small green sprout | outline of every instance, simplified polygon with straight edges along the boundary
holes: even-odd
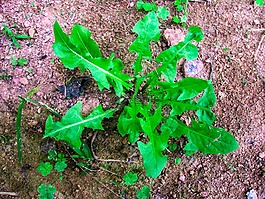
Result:
[[[21,45],[18,43],[17,39],[30,39],[31,37],[27,35],[19,34],[15,34],[4,24],[2,24],[2,25],[4,29],[5,35],[6,33],[7,38],[11,38],[11,39],[14,44],[15,45],[20,49],[21,49]]]
[[[53,199],[54,197],[54,193],[56,192],[56,188],[49,184],[49,185],[42,184],[38,187],[39,197],[41,199]]]

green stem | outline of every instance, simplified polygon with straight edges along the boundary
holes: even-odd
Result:
[[[21,123],[22,111],[26,100],[24,99],[23,98],[20,104],[19,104],[16,123],[16,128],[17,144],[17,151],[19,163],[22,168],[22,147],[21,130]]]

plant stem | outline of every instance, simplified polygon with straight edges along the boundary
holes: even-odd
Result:
[[[22,168],[22,149],[21,151],[22,146],[21,131],[21,123],[22,111],[25,103],[25,99],[22,99],[22,100],[19,105],[18,110],[16,124],[16,128],[17,144],[17,151],[19,163]]]

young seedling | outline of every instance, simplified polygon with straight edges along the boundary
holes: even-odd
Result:
[[[176,9],[177,13],[177,15],[173,17],[172,21],[178,24],[181,23],[183,27],[186,27],[187,17],[188,1],[189,0],[175,0],[174,5]],[[182,16],[178,16],[178,13],[183,13]]]
[[[155,11],[158,18],[161,18],[162,20],[166,20],[166,19],[170,14],[170,13],[165,6],[158,6],[157,8],[156,3],[153,2],[153,3],[144,2],[141,0],[136,3],[136,8],[139,10],[143,10],[147,12],[151,11]]]
[[[137,191],[137,196],[136,194],[137,198],[141,199],[145,199],[150,197],[151,196],[150,192],[150,188],[149,187],[145,185],[145,186],[142,187],[142,189]]]
[[[56,192],[56,188],[49,184],[49,185],[42,184],[38,187],[39,197],[41,199],[54,199],[54,193]]]
[[[27,60],[24,58],[23,57],[19,59],[15,56],[14,56],[10,58],[10,61],[13,66],[12,70],[14,70],[18,65],[21,66],[25,66],[27,64]]]
[[[30,39],[31,37],[27,35],[21,34],[15,34],[4,24],[2,24],[2,25],[4,29],[5,35],[6,33],[7,38],[11,38],[11,39],[15,46],[17,46],[20,50],[21,48],[21,46],[17,40],[18,39]]]
[[[135,173],[130,172],[126,173],[123,177],[123,178],[125,185],[129,186],[127,185],[133,185],[138,179],[138,175]]]
[[[260,6],[263,6],[264,4],[264,0],[256,0],[256,4]]]
[[[1,74],[0,72],[0,79],[8,80],[12,77],[8,74],[7,70],[3,70]]]
[[[45,176],[49,175],[51,171],[53,168],[52,164],[49,162],[41,162],[38,167],[37,170],[41,175],[45,177]]]

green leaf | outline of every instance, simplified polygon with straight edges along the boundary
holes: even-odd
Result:
[[[112,117],[112,116],[115,111],[114,109],[110,109],[104,112],[101,105],[94,109],[90,115],[84,118],[81,114],[82,105],[81,102],[77,102],[77,104],[70,108],[65,115],[61,120],[62,121],[55,122],[53,121],[51,116],[48,117],[46,121],[46,126],[44,138],[47,137],[53,137],[57,139],[57,140],[61,140],[65,141],[73,148],[75,148],[80,149],[82,142],[80,138],[81,134],[85,127],[88,128],[92,128],[93,130],[97,129],[100,130],[104,130],[101,123],[104,118],[108,118]]]
[[[173,83],[163,82],[159,82],[158,84],[159,88],[151,88],[150,93],[151,94],[157,96],[159,96],[159,100],[166,100],[168,99],[182,101],[194,98],[195,97],[203,91],[208,88],[211,83],[210,81],[200,79],[196,78],[187,77],[178,82]]]
[[[138,146],[138,147],[143,158],[143,160],[144,166],[146,170],[146,174],[148,177],[157,178],[160,174],[165,166],[167,161],[167,156],[162,155],[162,151],[166,149],[169,136],[169,133],[167,132],[159,135],[155,129],[159,124],[162,118],[161,112],[161,108],[156,109],[154,115],[149,115],[149,111],[150,107],[146,106],[142,111],[142,113],[145,119],[140,119],[141,126],[144,132],[148,137],[149,141],[146,145],[142,142],[137,142]]]
[[[19,34],[17,34],[16,33],[15,38],[20,39],[30,39],[31,37],[27,35]]]
[[[179,24],[181,21],[178,16],[174,16],[172,19],[173,22],[177,24]]]
[[[50,185],[41,184],[38,188],[38,192],[40,193],[39,196],[40,199],[53,199],[54,197],[54,193],[56,192],[56,188],[49,184]]]
[[[27,64],[27,60],[25,58],[21,58],[18,60],[18,64],[21,66],[25,66]]]
[[[183,11],[184,7],[182,5],[178,5],[177,8],[178,13],[179,12]]]
[[[190,156],[194,154],[196,152],[200,150],[198,148],[194,143],[190,142],[188,143],[187,143],[183,149],[183,150],[187,151],[185,153],[186,156]]]
[[[57,161],[57,154],[56,150],[49,150],[48,153],[48,159],[51,160]]]
[[[160,37],[160,32],[158,19],[157,18],[155,12],[152,11],[147,14],[143,19],[137,22],[133,28],[133,32],[138,34],[138,36],[130,46],[129,49],[130,52],[135,52],[138,56],[139,59],[137,59],[133,66],[133,67],[135,71],[135,76],[140,72],[142,71],[141,60],[142,59],[150,60],[152,59],[152,55],[151,50],[149,44],[152,41],[158,41]]]
[[[192,26],[188,28],[188,32],[184,40],[185,43],[189,42],[193,40],[198,41],[196,42],[200,42],[204,37],[202,30],[200,28],[196,26]]]
[[[38,167],[37,170],[38,172],[42,174],[42,176],[48,176],[46,175],[50,174],[51,171],[53,167],[50,162],[44,162],[46,163],[42,162],[41,162]]]
[[[154,95],[157,100],[157,104],[161,106],[170,105],[172,109],[171,110],[170,115],[173,116],[177,115],[180,116],[187,110],[192,110],[196,111],[196,115],[198,116],[199,121],[204,123],[210,125],[214,122],[215,118],[215,114],[210,109],[216,104],[216,98],[211,81],[188,77],[178,82],[174,83],[170,83],[164,82],[158,83],[159,88],[153,88],[150,92],[151,95]],[[191,100],[203,91],[204,91],[203,96],[199,99],[197,103],[195,101]]]
[[[187,60],[192,60],[197,58],[198,56],[198,48],[190,42],[194,41],[192,40],[199,41],[203,38],[203,34],[201,30],[201,29],[196,26],[192,26],[187,30],[189,30],[183,42],[179,42],[177,45],[172,46],[168,49],[161,52],[157,57],[155,61],[158,62],[162,62],[161,66],[157,69],[158,75],[162,74],[165,78],[167,82],[174,82],[176,74],[176,65],[178,61],[182,58],[184,58]]]
[[[260,6],[263,6],[264,4],[264,0],[256,0],[256,4]]]
[[[178,122],[173,118],[175,117],[169,117],[166,121],[166,122],[162,124],[160,129],[162,133],[167,134],[168,134],[174,138],[178,138],[177,137],[179,138],[182,134],[179,137],[178,135],[176,131],[176,130],[178,126]]]
[[[4,24],[1,25],[3,26],[5,33],[8,35],[6,36],[15,37],[14,33]]]
[[[168,149],[171,151],[175,151],[177,149],[177,145],[175,143],[172,143],[168,144]]]
[[[238,147],[238,143],[234,137],[228,132],[221,128],[216,128],[212,126],[209,126],[205,124],[201,124],[197,122],[194,120],[192,120],[192,127],[185,127],[186,131],[186,133],[185,133],[192,144],[194,144],[186,148],[185,150],[190,150],[191,146],[193,151],[195,149],[194,145],[196,145],[197,149],[205,154],[226,154],[231,152],[237,149]],[[179,125],[183,126],[183,124],[179,121]]]
[[[198,78],[195,78],[187,77],[176,83],[176,84],[181,91],[182,92],[178,98],[176,99],[179,100],[184,100],[191,99],[195,97],[209,86],[209,84],[207,80],[203,80]]]
[[[137,198],[141,199],[145,199],[151,196],[150,192],[150,188],[149,187],[145,185],[145,186],[142,187],[142,189],[137,191]]]
[[[161,20],[166,20],[166,19],[170,14],[170,13],[165,6],[161,7],[163,6],[159,6],[156,13],[157,17],[163,19]]]
[[[20,50],[22,48],[20,44],[18,42],[15,37],[10,38],[12,39],[12,41],[16,47],[17,46]]]
[[[141,0],[137,2],[136,5],[136,6],[138,10],[151,11],[156,11],[157,7],[156,8],[156,3],[152,3],[144,2]]]
[[[17,66],[18,64],[18,58],[15,56],[11,56],[13,57],[9,57],[11,58],[9,59],[11,63],[13,66]]]
[[[118,120],[118,130],[121,135],[124,136],[128,133],[129,137],[128,139],[131,143],[135,143],[137,140],[142,130],[140,123],[140,121],[138,115],[139,114],[141,110],[142,104],[133,100],[132,100],[129,106],[125,106],[125,107],[123,111]]]
[[[175,158],[175,164],[179,164],[181,161],[181,159],[179,158]]]
[[[63,31],[60,26],[56,20],[54,27],[55,42],[53,45],[54,53],[58,56],[65,66],[66,68],[73,69],[79,67],[83,73],[87,67],[97,82],[99,89],[102,90],[103,88],[110,89],[110,85],[113,86],[117,96],[121,96],[125,89],[129,90],[133,84],[126,82],[132,78],[125,74],[120,73],[124,67],[123,63],[120,59],[114,58],[114,54],[111,55],[110,58],[106,59],[102,57],[97,45],[90,37],[91,35],[89,31],[84,27],[80,25],[75,25],[72,31],[70,38]]]
[[[77,48],[86,53],[86,57],[102,57],[102,55],[98,46],[96,42],[92,39],[91,38],[91,34],[89,30],[83,26],[76,24],[75,24],[72,30],[72,32],[70,38],[70,42],[76,46]]]
[[[67,165],[65,161],[59,161],[58,163],[57,161],[54,167],[54,170],[55,168],[58,172],[62,172],[66,169],[64,168],[67,168]]]
[[[208,108],[213,107],[216,103],[216,96],[214,92],[214,89],[212,85],[209,80],[209,85],[206,89],[203,95],[198,101],[197,105],[201,107],[205,107],[206,109],[202,108],[197,110],[196,113],[196,114],[198,117],[199,121],[204,123],[210,125],[214,122],[215,118],[215,114],[209,109],[206,108]]]
[[[125,181],[125,185],[133,185],[138,179],[138,175],[134,173],[130,172],[129,172],[123,176],[123,180]]]

